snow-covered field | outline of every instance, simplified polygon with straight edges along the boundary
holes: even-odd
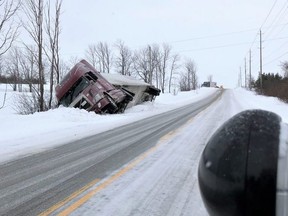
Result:
[[[200,196],[197,179],[198,162],[206,142],[216,129],[225,121],[235,114],[247,109],[262,109],[274,112],[281,116],[284,122],[288,123],[288,105],[275,98],[255,95],[255,93],[241,89],[225,90],[221,98],[177,130],[170,133],[162,138],[155,149],[128,172],[113,180],[107,183],[107,179],[101,180],[85,193],[95,192],[86,202],[74,211],[72,215],[175,215],[207,215]],[[150,116],[199,100],[208,96],[219,89],[202,88],[196,91],[186,92],[181,92],[176,95],[166,94],[157,97],[155,101],[136,106],[126,110],[124,114],[110,115],[103,116],[77,109],[67,108],[62,107],[57,109],[25,116],[16,114],[14,108],[18,94],[8,90],[5,105],[0,111],[0,129],[1,133],[0,140],[0,158],[1,162],[25,155],[45,150],[54,146],[120,126]],[[0,88],[0,108],[3,103],[5,88],[2,84]],[[65,209],[68,205],[60,209],[59,212]]]

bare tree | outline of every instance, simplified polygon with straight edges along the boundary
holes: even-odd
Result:
[[[155,79],[156,85],[158,88],[158,83],[157,66],[158,62],[157,61],[157,57],[159,53],[159,47],[158,45],[154,45],[152,46],[148,45],[148,46],[141,49],[137,51],[135,51],[133,61],[133,69],[136,73],[143,81],[147,83],[152,84],[153,80],[153,76]]]
[[[70,69],[71,68],[81,60],[78,56],[71,56],[68,61],[68,62],[65,63],[65,66]]]
[[[180,59],[180,56],[178,54],[174,54],[171,58],[170,74],[169,78],[169,82],[168,86],[169,90],[169,93],[171,93],[172,81],[174,78],[175,71],[179,68],[179,65],[177,64]]]
[[[44,88],[45,78],[44,74],[43,57],[43,44],[44,46],[43,37],[43,15],[44,9],[43,0],[26,0],[24,6],[24,11],[28,19],[28,23],[23,23],[24,28],[25,28],[35,43],[37,48],[36,60],[38,69],[39,90],[35,91],[37,95],[39,108],[39,111],[43,111],[47,108],[45,107],[44,94]]]
[[[157,65],[158,64],[157,60],[159,53],[159,46],[155,44],[154,44],[152,48],[149,44],[148,47],[146,47],[149,49],[142,53],[147,53],[148,55],[148,62],[147,60],[148,66],[148,83],[151,84],[153,83],[153,75],[154,75],[156,79],[156,84],[158,88],[158,82]],[[148,51],[148,54],[147,52]]]
[[[106,42],[100,42],[95,45],[89,45],[88,49],[86,51],[86,56],[87,58],[96,69],[103,73],[110,73],[112,66],[113,60],[113,56],[111,48],[110,48]]]
[[[210,82],[214,81],[213,80],[213,74],[212,76],[211,74],[207,76],[207,80]]]
[[[148,48],[143,48],[137,51],[135,51],[134,56],[133,64],[133,68],[136,73],[144,82],[149,83],[150,83],[150,78],[152,73],[151,64],[151,48],[149,45]],[[152,79],[151,80],[152,82]]]
[[[159,75],[160,87],[163,94],[165,90],[166,81],[167,71],[168,63],[171,53],[171,46],[167,45],[169,44],[164,44],[162,45],[162,49],[159,53],[157,57],[157,63],[159,73],[157,74]]]
[[[1,55],[0,58],[0,79],[1,77],[0,82],[6,83],[6,86],[5,91],[3,97],[2,104],[0,104],[0,109],[4,108],[6,102],[7,92],[7,81],[6,77],[2,75],[4,70],[5,70],[5,67],[3,63],[4,60],[3,59]]]
[[[49,60],[55,71],[56,81],[57,85],[60,81],[60,56],[59,51],[60,53],[59,41],[59,37],[61,32],[60,21],[61,10],[62,4],[62,0],[56,0],[55,5],[55,14],[53,19],[50,10],[50,0],[49,1],[49,3],[47,13],[46,31],[49,39],[50,51],[51,52]]]
[[[133,64],[133,68],[134,70],[137,74],[143,81],[148,83],[149,81],[149,58],[149,54],[147,54],[147,50],[145,48],[143,49],[138,50],[140,51],[135,51]]]
[[[106,69],[105,64],[106,66],[105,59],[105,53],[104,44],[103,42],[99,42],[96,46],[96,53],[98,65],[97,69],[101,72],[105,73],[106,72],[105,67]]]
[[[60,81],[60,67],[59,46],[59,36],[61,31],[60,30],[60,19],[62,0],[56,0],[55,5],[55,12],[54,19],[51,14],[51,9],[50,0],[49,0],[47,10],[46,22],[45,29],[49,40],[48,43],[48,47],[45,51],[48,60],[50,65],[50,92],[48,104],[48,108],[51,109],[52,107],[53,94],[54,86],[54,77],[55,77],[57,85]]]
[[[36,66],[36,60],[35,49],[31,46],[26,46],[26,48],[13,47],[5,54],[7,55],[6,60],[6,72],[8,76],[10,83],[12,86],[14,91],[22,91],[22,84],[25,84],[24,83],[29,85],[29,90],[31,93],[33,89],[37,89],[32,85],[36,83],[37,83],[38,79],[37,73],[35,70]]]
[[[151,85],[152,83],[150,79],[152,77],[156,87],[161,89],[162,93],[164,93],[167,86],[169,87],[169,93],[171,90],[171,86],[174,72],[180,67],[177,64],[177,63],[179,59],[179,55],[173,55],[172,57],[172,47],[169,45],[164,43],[161,47],[159,45],[155,44],[152,46],[147,46],[149,47],[145,50],[141,52],[145,55],[147,55],[147,57],[143,59],[145,63],[146,58],[147,59],[149,60],[147,61],[148,67],[148,81]],[[167,84],[168,81],[168,86]]]
[[[4,71],[4,67],[3,60],[4,62],[3,57],[3,56],[0,56],[0,75],[1,77]]]
[[[197,71],[196,66],[193,60],[188,60],[185,65],[187,73],[188,73],[189,81],[191,81],[191,89],[189,90],[195,90],[197,88],[198,82],[198,78],[196,73]]]
[[[67,74],[70,69],[71,69],[67,63],[67,62],[62,59],[60,62],[60,80],[64,78],[63,77]]]
[[[118,53],[115,60],[115,65],[116,69],[120,74],[125,75],[131,76],[132,75],[132,71],[131,69],[133,61],[133,55],[131,50],[125,45],[123,41],[119,40],[115,43],[115,47],[117,48],[118,52]]]
[[[109,44],[101,42],[97,44],[98,50],[98,55],[101,56],[103,63],[102,61],[103,67],[103,73],[110,73],[113,63],[113,56],[112,51],[108,45]]]
[[[180,79],[179,82],[180,90],[183,91],[189,91],[190,89],[188,85],[188,77],[186,73],[181,73]]]
[[[13,91],[17,91],[17,86],[19,87],[19,91],[21,91],[21,86],[18,85],[21,83],[21,77],[20,64],[21,60],[20,60],[23,56],[21,50],[20,51],[19,47],[13,47],[9,50],[11,51],[8,53],[7,61],[9,62],[6,62],[7,66],[7,72],[12,82],[11,84],[13,89]]]
[[[281,68],[284,73],[284,77],[288,78],[288,61],[283,62],[281,64]]]
[[[87,50],[84,52],[86,52],[85,55],[89,63],[92,64],[93,67],[96,68],[97,68],[97,66],[99,63],[99,59],[97,55],[97,46],[94,44],[90,44],[92,45],[89,45]]]
[[[35,94],[33,89],[32,95],[23,94],[19,95],[18,96],[17,101],[18,99],[18,103],[14,104],[14,106],[13,108],[20,114],[26,115],[35,113],[35,112],[39,110],[38,102],[38,98],[36,92]]]
[[[21,66],[21,68],[24,78],[25,82],[27,82],[29,87],[29,92],[32,92],[33,88],[33,83],[34,85],[36,81],[37,83],[37,75],[36,66],[37,68],[36,61],[36,57],[35,53],[36,53],[35,47],[26,45],[25,51],[23,53],[23,57],[20,62]]]
[[[19,0],[0,0],[0,9],[1,13],[0,18],[0,56],[1,56],[7,52],[11,47],[18,35],[18,30],[20,26],[20,25],[15,22],[15,18],[16,13],[20,7],[21,5],[21,1]]]
[[[180,89],[183,91],[187,91],[194,90],[196,89],[198,84],[198,80],[196,72],[196,66],[193,60],[190,59],[186,61],[185,65],[185,69],[184,73],[181,74],[180,83]]]

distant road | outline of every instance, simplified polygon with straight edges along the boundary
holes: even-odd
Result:
[[[133,123],[105,132],[54,148],[50,150],[4,164],[0,166],[0,215],[37,215],[64,199],[87,184],[96,179],[103,179],[139,155],[155,145],[159,139],[170,131],[179,127],[191,118],[213,103],[221,94],[220,89],[213,96],[189,105]]]

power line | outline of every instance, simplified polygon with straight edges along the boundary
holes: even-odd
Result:
[[[242,42],[240,43],[236,43],[223,45],[217,46],[206,47],[194,49],[184,50],[178,52],[185,52],[198,51],[207,50],[223,48],[229,47],[238,46],[249,44],[252,42]],[[283,37],[279,38],[272,38],[264,41],[263,39],[262,42],[277,40],[279,40],[288,39],[288,37]],[[256,41],[257,37],[256,37],[253,43]],[[258,34],[257,35],[258,37]]]
[[[264,40],[264,42],[268,41],[283,40],[283,39],[286,40],[285,42],[280,45],[282,46],[279,46],[271,51],[267,54],[265,56],[266,61],[270,58],[271,60],[271,56],[276,56],[273,54],[278,53],[285,48],[285,46],[288,42],[288,40],[287,42],[288,37],[283,37],[281,38],[276,38],[272,39]],[[287,54],[288,52],[285,52],[285,53],[281,55],[276,58],[275,58],[270,61],[263,64],[263,66],[269,65],[270,64],[274,62]]]
[[[263,40],[263,42],[268,41],[282,40],[288,39],[288,37],[281,37],[277,38],[274,38]]]
[[[278,51],[284,48],[286,48],[285,45],[288,44],[288,41],[287,41],[283,43],[282,44],[272,51],[267,55],[266,54],[266,58],[271,56],[273,54],[277,52],[280,52]]]
[[[200,40],[212,38],[219,37],[227,36],[235,34],[247,33],[248,32],[257,31],[256,37],[255,38],[252,43],[251,48],[253,44],[254,44],[258,34],[259,28],[253,28],[244,30],[238,31],[236,31],[224,33],[217,34],[211,35],[202,36],[196,37],[185,39],[178,40],[166,42],[169,43],[180,43],[189,41]],[[279,26],[284,26],[288,25],[288,23],[284,23],[286,24],[272,25],[271,25],[268,27],[263,28],[263,29],[267,29]]]
[[[246,44],[250,44],[250,42],[245,42],[241,43],[230,44],[218,46],[206,47],[197,49],[193,49],[178,51],[181,52],[186,52],[197,51],[208,50],[222,48],[237,46],[246,45]]]
[[[268,65],[276,61],[277,60],[278,60],[284,56],[288,54],[288,52],[286,52],[276,58],[264,64],[264,65]]]
[[[266,37],[268,37],[267,35],[272,34],[270,33],[274,31],[271,30],[275,29],[275,27],[273,28],[269,28],[271,27],[275,24],[273,23],[278,23],[281,19],[282,17],[287,15],[286,10],[287,12],[288,6],[287,8],[288,2],[287,0],[285,3],[286,4],[284,4],[279,12],[277,12],[277,14],[273,21],[271,23],[269,27],[267,28],[269,29],[268,32],[266,32]],[[287,24],[288,23],[284,24],[287,25]]]
[[[248,50],[245,54],[244,56],[247,56],[249,52],[249,50],[251,50],[257,39],[259,35],[259,29],[257,29],[257,32]],[[266,27],[262,29],[268,29],[272,27],[283,26],[284,26],[284,27],[288,25],[288,23],[286,23],[282,24],[273,26]],[[273,40],[277,40],[274,38],[275,39],[271,38],[273,39],[264,40],[264,42],[266,41]],[[280,38],[283,39],[285,38]]]
[[[276,4],[278,0],[275,0],[274,3],[271,8],[269,12],[261,26],[260,28],[261,30],[264,24],[265,24],[268,19]]]
[[[169,43],[178,43],[190,41],[196,40],[200,40],[210,38],[212,38],[224,36],[236,34],[249,32],[254,31],[259,29],[253,28],[255,29],[249,29],[240,31],[232,32],[224,33],[220,34],[210,35],[205,36],[197,37],[186,39],[174,41],[170,41]]]
[[[283,25],[283,28],[280,30],[282,31],[287,27],[288,23],[283,24],[279,25],[274,25],[277,24],[283,19],[281,18],[286,16],[286,12],[288,8],[287,5],[288,5],[288,1],[285,1],[285,2],[272,21],[269,26],[264,28],[264,26],[267,22],[268,20],[271,16],[272,12],[274,9],[278,1],[279,0],[275,0],[273,4],[259,29],[260,31],[260,65],[258,64],[260,67],[260,71],[262,71],[262,42],[261,43],[262,39],[261,30],[266,29],[267,29],[268,34],[264,37],[268,38],[268,36],[271,36],[277,26],[279,26]],[[287,39],[287,37],[276,37],[278,38],[273,38],[265,39],[262,41],[268,43],[267,42],[271,41]],[[258,37],[258,33],[257,33],[249,49],[249,50],[245,55],[246,57],[248,52],[250,56],[250,51],[252,47],[255,43]],[[288,53],[287,51],[286,53],[285,53],[269,62],[263,64],[263,66],[267,65],[279,59]]]
[[[270,10],[264,21],[260,27],[260,31],[261,30],[263,26],[266,22],[271,13],[275,6],[278,0],[275,0],[275,1]],[[258,31],[251,45],[250,46],[249,50],[251,49],[255,42],[258,36]],[[249,51],[245,54],[245,57],[249,52]],[[259,30],[258,28],[257,30]]]
[[[258,31],[257,34],[255,36],[253,41],[250,46],[249,50],[251,50],[251,49],[255,42],[258,36]],[[246,56],[248,52],[244,55]],[[257,28],[257,30],[258,30],[258,29]]]
[[[279,37],[281,38],[275,38],[265,39],[264,42],[268,42],[276,40],[286,40],[281,46],[277,46],[276,48],[275,43],[267,43],[266,48],[271,47],[270,50],[271,50],[268,54],[268,56],[271,56],[273,53],[278,52],[279,52],[279,48],[280,49],[286,48],[283,46],[287,44],[287,41],[288,37],[281,37],[283,38]],[[280,31],[281,32],[285,29],[283,28],[276,34],[277,36],[280,35]],[[287,23],[285,27],[287,27],[288,25],[288,23]]]

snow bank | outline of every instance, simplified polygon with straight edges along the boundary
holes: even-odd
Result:
[[[7,93],[4,85],[0,85],[0,106],[2,106],[4,98],[7,97],[4,106],[0,111],[0,129],[1,133],[0,140],[0,162],[14,158],[21,155],[26,155],[48,149],[54,146],[69,142],[75,140],[118,127],[125,124],[170,110],[201,99],[206,97],[214,93],[217,89],[202,89],[195,91],[180,93],[176,96],[169,94],[162,94],[153,102],[148,102],[144,104],[127,109],[125,113],[114,115],[99,115],[78,109],[61,107],[60,108],[30,115],[20,115],[16,113],[15,106],[17,102],[17,97],[23,93],[13,92],[9,86]]]
[[[288,111],[287,113],[288,108],[288,104],[283,102],[277,98],[275,97],[270,97],[259,95],[258,95],[254,92],[246,90],[242,88],[238,88],[233,91],[235,96],[235,99],[236,97],[238,102],[245,110],[248,109],[261,109],[273,112],[279,115],[285,123],[288,123]]]
[[[154,102],[149,102],[129,108],[123,114],[111,115],[100,115],[73,108],[67,108],[63,107],[45,112],[37,113],[30,115],[18,115],[14,108],[17,101],[17,97],[23,93],[13,92],[9,86],[6,95],[6,100],[4,106],[0,111],[0,129],[1,133],[0,140],[0,162],[22,155],[30,154],[40,151],[65,143],[118,127],[122,125],[164,112],[202,99],[214,93],[219,89],[209,88],[202,88],[195,91],[185,92],[180,92],[176,95],[167,93],[159,95]],[[276,113],[281,116],[284,122],[288,123],[288,118],[287,105],[276,98],[256,95],[254,92],[247,91],[243,89],[236,89],[232,91],[236,100],[226,105],[230,107],[226,117],[230,117],[242,110],[257,108],[268,110]],[[2,107],[4,98],[6,85],[0,85],[0,107]]]

